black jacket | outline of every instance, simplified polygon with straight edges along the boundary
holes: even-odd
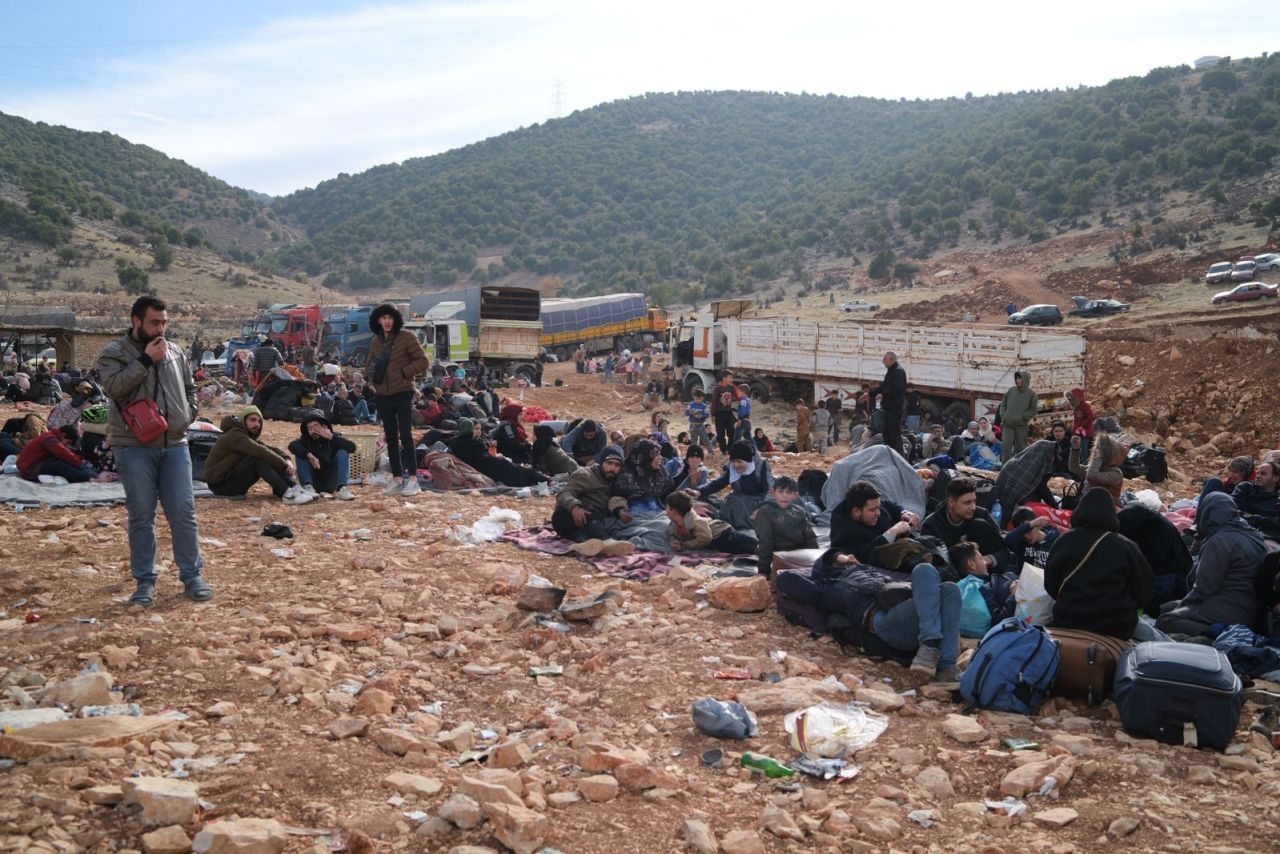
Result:
[[[1120,533],[1120,525],[1111,495],[1106,489],[1086,491],[1072,517],[1072,529],[1058,538],[1051,551],[1045,574],[1046,591],[1056,599],[1053,609],[1053,624],[1060,627],[1085,630],[1122,639],[1130,639],[1138,620],[1137,611],[1148,603],[1153,593],[1153,580],[1150,567],[1137,546]],[[1088,560],[1083,560],[1096,542],[1096,547]]]
[[[855,555],[861,564],[871,564],[871,555],[875,548],[890,542],[883,534],[902,518],[902,508],[895,503],[886,499],[881,500],[879,517],[873,526],[852,520],[849,515],[849,508],[846,497],[831,512],[830,539],[831,547]]]
[[[289,444],[288,449],[295,457],[305,458],[309,453],[319,459],[318,474],[333,470],[336,453],[341,450],[351,454],[358,449],[353,442],[338,433],[334,433],[332,439],[322,439],[311,436],[307,429],[310,422],[320,422],[331,430],[333,425],[317,413],[306,415],[300,426],[300,437]]]
[[[942,505],[923,521],[921,533],[936,537],[949,547],[964,539],[977,545],[983,555],[995,556],[998,569],[1010,568],[1010,558],[999,529],[988,511],[980,507],[976,508],[974,517],[957,525],[952,524],[947,514],[945,500]]]
[[[904,412],[907,380],[905,369],[896,361],[887,370],[882,384],[877,388],[873,390],[868,401],[868,406],[873,407],[876,394],[882,395],[882,407],[888,415],[896,414],[900,417]]]

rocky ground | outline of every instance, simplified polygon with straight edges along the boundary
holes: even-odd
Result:
[[[528,524],[546,520],[551,500],[424,494],[406,502],[365,487],[355,503],[286,507],[257,491],[247,501],[201,500],[198,508],[213,602],[196,606],[180,597],[162,532],[163,584],[153,610],[130,610],[124,509],[6,511],[0,518],[0,679],[10,707],[56,698],[73,707],[119,699],[140,705],[143,718],[77,720],[77,743],[37,746],[0,741],[23,760],[0,774],[0,849],[60,851],[407,851],[556,850],[565,852],[834,850],[1072,851],[1114,846],[1147,850],[1273,851],[1280,837],[1280,760],[1263,738],[1246,732],[1256,707],[1247,705],[1236,743],[1224,754],[1158,745],[1125,735],[1110,704],[1097,709],[1053,700],[1034,718],[984,713],[965,719],[948,692],[895,665],[847,654],[828,640],[815,641],[770,610],[745,614],[707,605],[706,581],[693,568],[647,583],[612,580],[574,559],[540,556],[503,544],[469,546],[447,536],[450,525],[468,525],[494,506],[517,510]],[[765,779],[737,765],[742,750],[791,760],[783,714],[825,700],[862,701],[887,716],[887,730],[852,760],[862,769],[853,780]],[[555,365],[567,386],[527,391],[527,399],[559,414],[613,413],[606,423],[637,429],[644,421],[637,387],[599,386]],[[567,590],[571,601],[611,592],[592,619],[561,632],[541,626],[516,602],[533,574]],[[715,741],[693,727],[689,707],[697,698],[736,696],[757,714],[761,733],[747,742]],[[1184,483],[1165,493],[1185,492],[1221,459],[1188,455]],[[790,473],[823,464],[815,456],[778,456],[777,468]],[[291,525],[296,539],[282,542],[259,535],[274,520]],[[763,422],[781,433],[790,414],[771,404]],[[725,751],[725,767],[707,768],[700,758],[711,747]],[[283,445],[297,428],[271,422],[268,436]],[[1032,738],[1040,750],[1010,751],[1004,737]],[[1027,805],[1019,816],[992,805],[1008,795]],[[716,679],[715,670],[748,670],[749,681]],[[530,676],[531,668],[554,665],[562,675]],[[1050,775],[1057,783],[1035,798]]]

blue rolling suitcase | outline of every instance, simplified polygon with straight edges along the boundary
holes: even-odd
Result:
[[[1132,734],[1146,736],[1166,744],[1202,746],[1222,750],[1231,742],[1237,726],[1243,701],[1242,685],[1224,654],[1209,646],[1169,642],[1143,642],[1125,651],[1116,666],[1114,697],[1124,728]]]

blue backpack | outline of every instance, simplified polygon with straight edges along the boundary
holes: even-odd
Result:
[[[960,691],[970,710],[979,708],[1032,715],[1045,699],[1056,677],[1059,667],[1059,649],[1042,626],[1027,624],[1017,617],[1011,617],[996,624],[984,635],[961,680]]]

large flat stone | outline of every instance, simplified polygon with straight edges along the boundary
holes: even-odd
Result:
[[[107,747],[120,746],[144,735],[157,734],[176,725],[172,718],[157,716],[105,716],[89,718],[79,718],[42,724],[8,734],[0,734],[0,756],[21,761],[29,760],[55,751],[89,747]]]

